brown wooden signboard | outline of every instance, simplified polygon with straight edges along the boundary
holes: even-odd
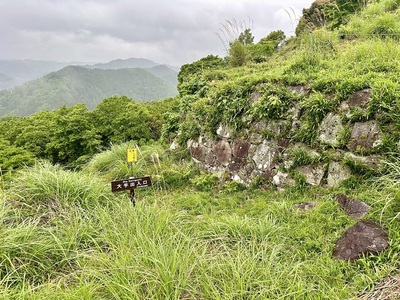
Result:
[[[131,178],[127,179],[113,181],[111,182],[111,186],[112,192],[117,192],[121,191],[134,189],[138,188],[142,188],[151,187],[152,185],[151,177],[150,176],[146,176],[146,177],[135,178]]]

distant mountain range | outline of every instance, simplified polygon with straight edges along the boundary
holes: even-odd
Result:
[[[78,63],[59,62],[47,61],[23,60],[0,60],[0,90],[5,89],[11,88],[15,86],[20,85],[28,81],[32,80],[37,79],[49,73],[60,69],[66,66],[73,64],[80,64]]]
[[[114,60],[107,63],[100,63],[94,64],[86,65],[84,66],[90,68],[107,69],[111,69],[132,68],[150,68],[161,65],[150,60],[142,58],[131,58],[123,60],[121,59]],[[177,72],[179,71],[179,67],[175,66],[171,66],[169,64],[167,67]]]
[[[71,65],[67,63],[58,63],[54,62],[25,60],[21,61],[10,61],[0,60],[0,89],[7,87],[0,91],[0,115],[10,114],[24,116],[44,110],[57,109],[63,105],[69,106],[80,103],[85,103],[91,110],[105,98],[115,95],[125,95],[137,101],[148,101],[175,96],[177,92],[177,67],[162,65],[146,59],[132,58],[125,60],[115,60],[108,63],[96,64],[91,65],[82,63]],[[17,82],[21,82],[30,80],[18,86],[13,85]]]

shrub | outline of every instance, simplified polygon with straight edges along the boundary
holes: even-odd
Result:
[[[234,41],[231,45],[229,49],[229,62],[232,67],[237,67],[245,65],[248,62],[250,55],[247,47],[239,41]]]

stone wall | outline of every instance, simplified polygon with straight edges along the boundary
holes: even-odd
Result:
[[[351,164],[371,169],[379,169],[382,157],[378,155],[368,155],[364,153],[373,153],[382,144],[382,135],[379,123],[375,120],[370,120],[363,122],[351,122],[352,115],[366,113],[371,97],[371,92],[368,88],[355,93],[336,108],[325,115],[316,132],[317,136],[312,146],[297,142],[293,138],[302,126],[301,109],[295,105],[288,111],[285,119],[277,119],[262,120],[252,123],[249,128],[241,132],[234,132],[229,126],[221,124],[216,132],[217,138],[212,138],[202,135],[196,140],[189,140],[188,145],[193,160],[205,170],[244,184],[248,184],[257,177],[262,177],[280,187],[295,185],[295,179],[300,179],[311,185],[332,187],[349,178],[352,174]],[[288,87],[290,92],[304,95],[308,92],[304,86]],[[262,96],[260,92],[254,92],[249,98],[250,102],[255,102]]]

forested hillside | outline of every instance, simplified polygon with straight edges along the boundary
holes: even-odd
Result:
[[[400,70],[400,0],[359,1],[317,0],[303,12],[294,37],[287,39],[282,30],[274,31],[255,42],[250,27],[224,42],[227,49],[226,58],[210,55],[181,67],[178,76],[178,95],[155,102],[139,103],[126,96],[111,96],[92,106],[92,111],[83,103],[21,117],[4,116],[0,121],[0,161],[1,179],[0,204],[0,299],[341,299],[399,299],[400,209],[400,87],[398,77]],[[62,87],[68,86],[62,72],[76,74],[86,79],[91,93],[97,92],[90,80],[100,81],[109,88],[104,75],[115,70],[82,70],[78,67],[68,67],[61,72],[50,74],[47,82]],[[110,181],[151,175],[152,187],[136,189],[134,202],[127,192],[111,193]],[[338,168],[349,170],[344,180],[328,186],[328,170],[333,161]],[[323,172],[318,185],[298,170],[317,165]],[[137,149],[138,161],[127,164],[126,151],[133,147]],[[284,173],[290,184],[279,186],[273,178]],[[228,22],[223,28],[236,32],[235,22]],[[169,70],[156,66],[154,70],[168,76]],[[366,129],[360,135],[353,134],[363,125]],[[379,229],[378,239],[372,229]]]
[[[20,85],[28,81],[36,79],[45,75],[49,73],[60,69],[70,64],[66,62],[42,61],[28,60],[0,60],[0,74],[3,74],[5,76],[0,76],[0,90],[7,89],[15,86]]]
[[[0,91],[0,115],[27,115],[44,110],[56,109],[64,105],[69,106],[81,103],[86,104],[89,109],[93,109],[102,99],[115,95],[125,95],[139,101],[146,101],[165,98],[176,95],[177,91],[173,82],[174,71],[170,70],[169,74],[162,73],[160,76],[155,68],[148,71],[140,68],[114,69],[105,70],[97,69],[88,69],[84,67],[76,66],[69,66],[57,71],[49,74],[41,78],[12,89]]]

